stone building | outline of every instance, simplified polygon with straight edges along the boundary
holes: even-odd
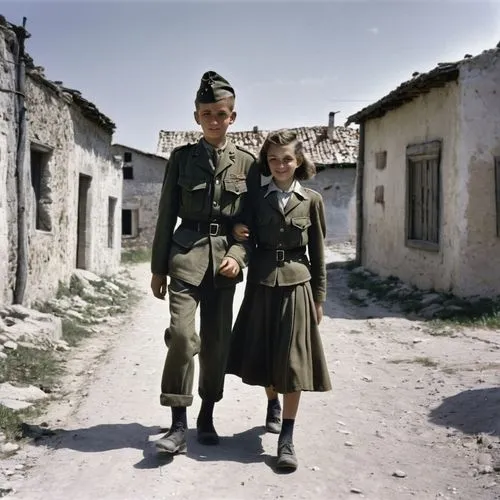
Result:
[[[358,146],[358,130],[350,127],[334,126],[334,113],[329,113],[328,126],[303,127],[295,128],[307,154],[315,164],[318,172],[316,177],[304,184],[321,193],[325,202],[325,206],[327,221],[327,243],[350,241],[355,237],[355,214],[353,210],[354,192]],[[197,131],[160,131],[157,151],[158,155],[168,158],[175,147],[188,143],[194,143],[200,140],[202,133]],[[260,130],[257,126],[251,131],[228,132],[228,137],[236,144],[257,155],[269,131]]]
[[[22,50],[24,29],[4,22],[0,27],[0,58],[2,65],[0,76],[0,161],[0,303],[21,302],[28,304],[49,298],[56,292],[60,282],[67,283],[75,267],[89,270],[101,275],[116,272],[120,261],[121,184],[122,178],[121,166],[112,160],[111,141],[115,125],[91,103],[82,97],[78,91],[66,88],[59,82],[51,82],[43,75],[43,68],[35,67],[29,55],[24,58],[25,66],[18,64],[18,53]]]
[[[500,119],[500,48],[496,47],[475,57],[467,56],[461,61],[441,64],[427,73],[417,74],[380,100],[350,117],[347,122],[360,124],[359,202],[358,259],[370,270],[384,276],[393,275],[420,288],[451,292],[461,296],[494,296],[500,294]]]
[[[115,161],[121,162],[123,175],[122,226],[121,224],[122,245],[128,247],[142,247],[149,246],[152,242],[155,230],[158,206],[166,164],[166,158],[144,152],[134,148],[115,143],[112,147]]]

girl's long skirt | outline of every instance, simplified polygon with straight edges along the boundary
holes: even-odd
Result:
[[[297,391],[327,391],[332,389],[316,319],[316,315],[310,282],[297,285],[269,287],[257,284],[247,283],[244,299],[233,329],[227,372],[241,377],[244,382],[251,385],[273,386],[278,393],[289,393]]]

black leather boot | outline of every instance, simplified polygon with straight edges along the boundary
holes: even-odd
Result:
[[[175,423],[163,437],[159,439],[155,442],[155,446],[158,451],[172,454],[181,453],[187,453],[186,430],[185,426],[181,423]]]
[[[200,444],[207,445],[215,445],[219,444],[219,437],[213,425],[213,414],[214,404],[213,402],[203,401],[200,410],[197,420],[197,439]]]

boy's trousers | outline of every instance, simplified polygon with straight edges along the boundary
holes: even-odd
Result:
[[[168,347],[162,378],[160,403],[164,406],[190,406],[193,400],[194,356],[199,353],[199,395],[204,400],[216,402],[222,399],[225,373],[231,334],[235,286],[215,288],[212,266],[209,266],[200,286],[194,286],[176,278],[171,278],[168,288],[170,315],[170,324],[165,333],[165,341]],[[200,332],[198,337],[195,326],[195,317],[198,304],[200,305]]]

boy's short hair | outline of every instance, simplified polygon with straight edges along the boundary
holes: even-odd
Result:
[[[295,171],[294,177],[299,180],[306,180],[312,178],[316,173],[316,168],[313,162],[304,154],[303,144],[298,138],[296,131],[289,129],[282,129],[268,134],[259,154],[259,166],[261,174],[265,176],[270,176],[271,172],[267,160],[267,155],[269,150],[272,145],[285,146],[292,144],[294,145],[294,153],[301,165]]]
[[[201,79],[199,88],[196,94],[195,105],[198,110],[198,104],[206,104],[218,102],[226,99],[231,110],[234,108],[235,92],[233,88],[226,79],[221,76],[214,71],[208,71],[203,74]]]

